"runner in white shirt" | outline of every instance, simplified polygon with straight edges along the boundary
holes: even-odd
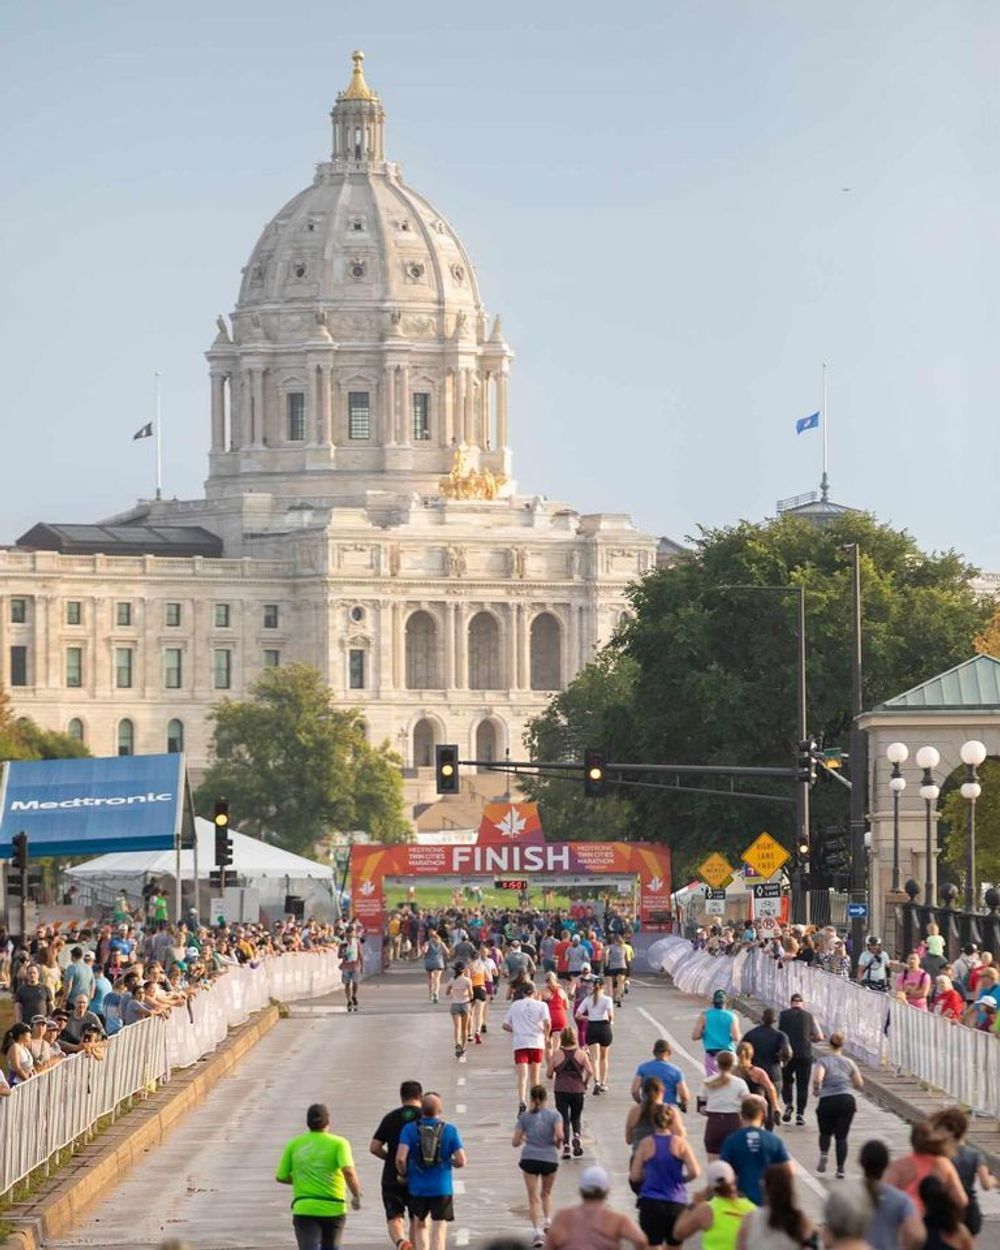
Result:
[[[594,980],[593,990],[576,1008],[576,1017],[584,1017],[588,1020],[586,1037],[595,1079],[593,1090],[594,1097],[606,1091],[610,1064],[610,1050],[613,1040],[614,1006],[612,999],[604,991],[604,979],[600,976]]]
[[[530,985],[521,997],[512,1003],[503,1022],[503,1030],[513,1035],[513,1050],[518,1082],[519,1113],[526,1111],[528,1090],[539,1083],[541,1065],[544,1057],[547,1037],[550,1030],[550,1018],[547,1005],[536,998],[534,985]]]

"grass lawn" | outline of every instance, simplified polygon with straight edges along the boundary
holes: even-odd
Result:
[[[453,888],[448,886],[416,884],[414,902],[421,908],[435,910],[453,905]],[[520,904],[520,892],[483,888],[482,905],[487,908],[518,908]],[[529,889],[528,906],[567,911],[571,902],[567,894],[559,892],[554,893],[548,901],[542,888]],[[408,901],[408,883],[404,882],[387,886],[385,893],[386,903],[388,908]],[[462,898],[462,907],[471,908],[479,905],[475,898]]]

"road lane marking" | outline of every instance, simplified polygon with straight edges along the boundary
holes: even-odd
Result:
[[[681,1055],[698,1070],[703,1073],[703,1062],[697,1058],[676,1040],[667,1028],[644,1008],[639,1006],[638,1011],[648,1022],[652,1024],[671,1045],[672,1052]],[[825,1200],[828,1193],[827,1188],[814,1178],[795,1158],[792,1159],[794,1171],[811,1190]],[[788,1139],[783,1137],[788,1147]]]
[[[462,1103],[457,1103],[455,1107],[456,1114],[462,1114],[466,1112],[467,1108],[466,1104]]]
[[[456,1232],[455,1241],[456,1246],[467,1246],[470,1242],[470,1230],[467,1228],[461,1228]]]
[[[456,1179],[453,1183],[454,1192],[458,1195],[464,1195],[466,1191],[466,1184],[464,1180],[460,1179]]]
[[[467,1078],[463,1076],[457,1078],[457,1086],[461,1087],[466,1085]]]

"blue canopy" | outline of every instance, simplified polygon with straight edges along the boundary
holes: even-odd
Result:
[[[185,792],[184,754],[168,754],[33,761],[11,761],[5,768],[0,797],[0,859],[11,858],[13,837],[22,832],[28,836],[30,857],[90,855],[113,851],[154,850],[172,848],[180,834]]]

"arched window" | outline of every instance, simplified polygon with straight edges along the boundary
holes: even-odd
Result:
[[[481,611],[472,618],[468,627],[468,685],[471,690],[498,690],[502,686],[500,637],[498,624],[494,616],[488,612]]]
[[[425,611],[417,611],[410,616],[406,625],[406,689],[441,688],[437,625],[433,617]]]
[[[476,759],[485,762],[492,762],[498,758],[499,750],[497,727],[492,721],[486,720],[479,724],[476,733]]]
[[[122,756],[130,756],[134,754],[134,723],[129,719],[123,719],[118,723],[117,738],[117,755]]]
[[[82,743],[85,739],[85,734],[83,722],[78,718],[73,718],[68,722],[67,729],[67,735],[74,740]]]
[[[181,753],[184,749],[184,727],[182,722],[178,719],[173,719],[169,721],[167,728],[167,753]]]
[[[427,768],[434,766],[434,761],[436,738],[435,727],[433,723],[426,719],[422,719],[415,726],[413,732],[413,766],[419,768]]]
[[[530,640],[530,684],[532,690],[557,690],[561,688],[561,629],[558,621],[551,613],[542,613],[535,618],[531,625]]]

